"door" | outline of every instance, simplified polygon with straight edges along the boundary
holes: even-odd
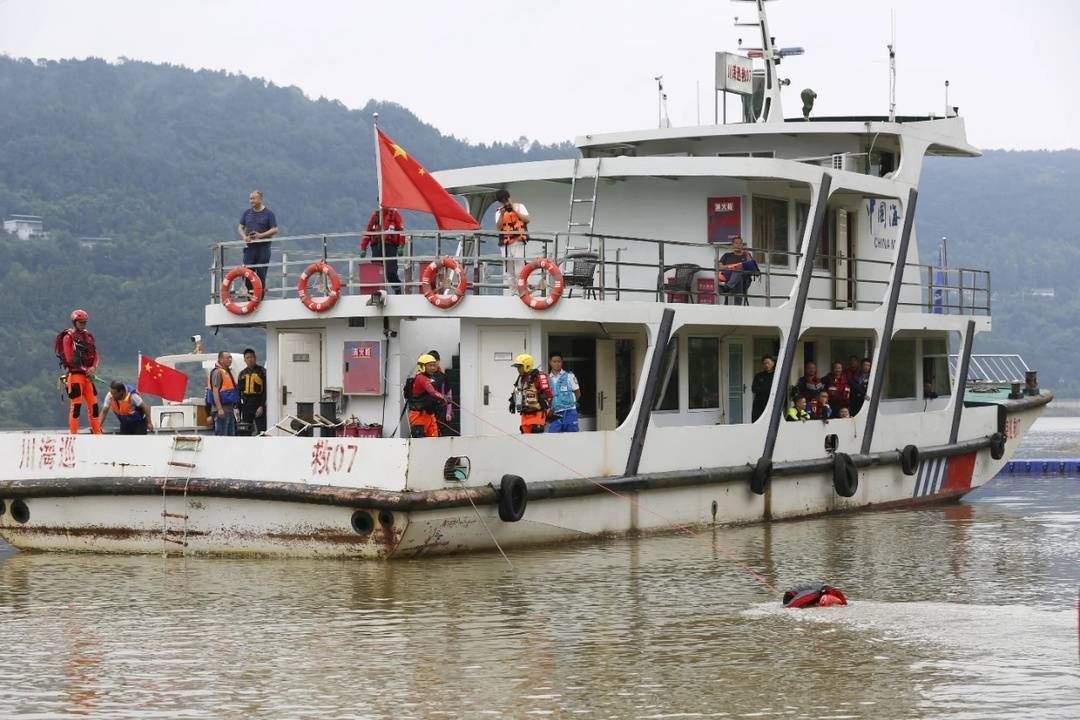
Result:
[[[612,339],[596,339],[596,405],[597,431],[615,430],[618,425],[616,395],[616,341]]]
[[[838,309],[848,308],[852,297],[849,283],[850,271],[850,266],[848,214],[845,209],[837,209],[835,216],[835,237],[832,246],[835,252],[834,267],[834,307]]]
[[[727,378],[728,424],[739,424],[747,421],[744,412],[744,401],[746,390],[744,378],[744,342],[740,340],[729,340],[726,342]]]
[[[476,434],[490,436],[506,433],[519,434],[519,417],[508,412],[509,400],[513,392],[517,369],[510,366],[517,355],[528,352],[527,341],[527,330],[522,327],[482,327],[478,329],[479,335],[479,353],[477,386],[479,395],[474,402],[474,407],[479,408]]]
[[[323,383],[322,379],[321,334],[313,332],[292,332],[279,334],[279,355],[281,394],[283,414],[298,414],[296,403],[318,403],[321,398]]]

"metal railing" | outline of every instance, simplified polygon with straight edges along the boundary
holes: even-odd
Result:
[[[971,354],[965,385],[983,384],[1008,385],[1025,382],[1026,375],[1030,369],[1021,356],[1017,354]],[[960,356],[955,354],[950,354],[948,360],[950,373],[954,378],[958,371]]]
[[[507,272],[518,273],[524,261],[542,257],[552,258],[564,271],[565,295],[606,301],[632,299],[671,303],[722,304],[732,303],[771,308],[789,300],[801,254],[785,250],[755,249],[758,267],[743,293],[724,292],[718,277],[721,256],[730,248],[693,242],[616,235],[555,233],[529,233],[528,243],[502,247],[499,233],[426,231],[391,233],[340,233],[278,237],[269,240],[273,252],[267,269],[265,299],[298,297],[299,277],[313,262],[326,262],[340,275],[343,294],[367,295],[378,289],[411,294],[420,292],[420,270],[433,260],[450,254],[463,266],[470,294],[489,295],[516,294],[516,278],[506,278]],[[810,306],[838,309],[872,309],[882,304],[894,265],[891,261],[820,254],[816,260],[808,302]],[[989,271],[909,265],[898,304],[924,312],[956,314],[989,314]],[[243,264],[244,241],[221,242],[213,248],[209,279],[211,302],[219,302],[222,280],[231,269]],[[365,236],[403,236],[402,254],[390,258],[398,263],[400,283],[386,282],[386,259],[360,257],[360,241]],[[360,266],[384,263],[382,278],[361,278]],[[537,281],[544,286],[543,272]]]

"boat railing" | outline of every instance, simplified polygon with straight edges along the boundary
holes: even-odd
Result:
[[[1007,386],[1017,383],[1024,383],[1031,369],[1019,354],[971,354],[965,384],[969,386],[987,385],[998,386]],[[956,376],[961,359],[958,354],[949,354],[948,359],[949,368],[952,376]]]
[[[524,260],[546,257],[556,261],[564,275],[565,295],[605,301],[634,300],[675,303],[734,304],[773,307],[789,300],[802,254],[782,249],[754,249],[757,268],[738,293],[724,292],[720,285],[721,258],[730,247],[675,240],[616,235],[567,233],[529,233],[529,242],[504,248],[498,232],[411,231],[403,233],[339,233],[287,236],[271,239],[272,253],[266,276],[265,299],[297,298],[300,277],[313,263],[326,262],[339,275],[343,294],[368,295],[378,289],[409,294],[421,292],[421,269],[435,259],[450,255],[460,263],[468,280],[468,293],[482,295],[516,294],[516,280],[506,274],[520,272]],[[889,260],[818,254],[807,302],[813,308],[867,310],[883,304],[894,266]],[[975,270],[908,266],[900,298],[901,310],[967,314],[989,313],[989,272]],[[221,242],[213,248],[210,272],[210,302],[219,302],[225,274],[243,264],[244,241]],[[403,236],[402,254],[387,258],[360,256],[360,243],[364,235],[375,236]],[[397,261],[399,282],[388,282],[388,260]],[[545,282],[543,272],[531,277],[533,285]]]

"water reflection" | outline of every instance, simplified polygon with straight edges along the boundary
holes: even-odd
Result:
[[[216,560],[3,553],[0,557],[0,644],[8,650],[0,669],[0,706],[34,717],[166,718],[497,717],[667,717],[677,713],[804,717],[1011,717],[1038,704],[1040,718],[1080,715],[1080,675],[1077,663],[1076,593],[1080,577],[1080,478],[1004,477],[974,495],[964,504],[906,512],[864,514],[707,531],[697,534],[516,552],[512,572],[496,554],[387,564],[325,561]],[[796,612],[779,609],[779,596],[762,587],[740,562],[780,589],[812,577],[836,582],[855,600],[848,609]]]

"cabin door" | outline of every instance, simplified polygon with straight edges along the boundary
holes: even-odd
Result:
[[[480,355],[477,367],[479,375],[476,386],[479,393],[473,404],[479,410],[476,431],[476,435],[497,436],[506,433],[519,434],[519,416],[508,413],[509,399],[512,393],[517,370],[510,366],[517,355],[528,352],[527,343],[527,330],[523,327],[480,327],[478,331]]]
[[[727,401],[728,410],[726,423],[731,424],[739,424],[747,422],[744,410],[744,401],[746,389],[744,369],[745,355],[744,351],[745,343],[742,339],[730,339],[725,341]]]
[[[848,223],[852,218],[846,210],[841,208],[835,211],[835,221],[833,225],[835,234],[832,245],[835,254],[834,263],[834,308],[841,309],[852,307],[855,299],[854,288],[853,261],[853,233]]]
[[[297,415],[297,403],[318,403],[321,398],[323,382],[322,381],[321,334],[317,332],[284,332],[279,334],[279,356],[282,411],[282,415]]]
[[[603,431],[614,430],[618,424],[616,396],[616,380],[618,372],[616,361],[616,340],[610,339],[596,339],[596,406],[597,430]]]

